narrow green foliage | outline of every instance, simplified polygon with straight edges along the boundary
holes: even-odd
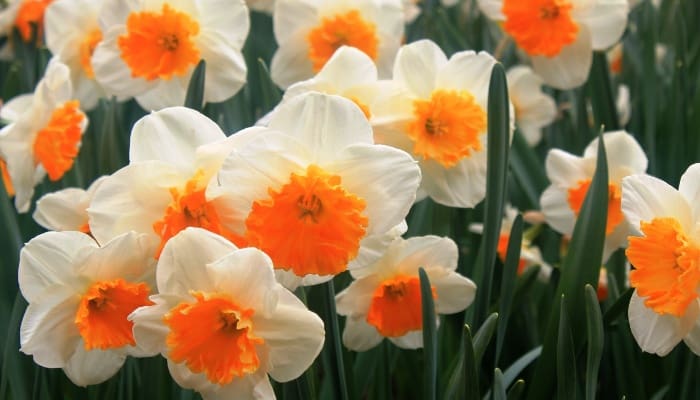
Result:
[[[500,369],[496,368],[494,372],[494,376],[492,394],[492,400],[506,400],[507,398],[506,387],[504,383],[504,378],[502,373]]]
[[[594,118],[596,122],[595,128],[600,129],[602,125],[605,131],[611,131],[620,129],[619,120],[615,103],[615,99],[610,81],[608,61],[604,52],[595,52],[593,56],[593,63],[591,69],[589,80],[589,84]]]
[[[204,104],[205,74],[206,76],[206,61],[202,58],[195,68],[191,77],[186,94],[184,106],[201,112],[203,108]]]
[[[451,399],[461,399],[465,398],[470,399],[479,397],[478,365],[476,362],[473,342],[470,327],[465,324],[462,334],[462,341],[459,353],[456,355],[457,361],[449,380],[445,393],[444,398]]]
[[[513,137],[512,150],[509,155],[510,169],[515,181],[524,193],[528,202],[527,207],[531,209],[535,209],[539,208],[539,199],[540,195],[548,185],[548,180],[542,163],[538,158],[532,147],[530,147],[521,133],[517,129]]]
[[[15,298],[9,322],[6,328],[8,333],[5,344],[2,362],[2,375],[0,378],[0,397],[9,391],[12,399],[29,399],[33,380],[27,367],[27,358],[18,351],[20,346],[18,333],[23,314],[27,304],[22,295],[18,292]]]
[[[493,68],[489,86],[487,118],[488,122],[487,148],[487,168],[485,206],[484,229],[480,251],[483,257],[481,262],[474,272],[474,279],[478,289],[473,307],[473,326],[478,326],[485,318],[491,302],[491,293],[493,277],[493,269],[496,259],[497,244],[499,237],[506,191],[506,179],[510,141],[509,106],[507,84],[503,66],[497,63]]]
[[[427,400],[436,399],[437,393],[437,329],[435,313],[435,307],[429,279],[425,271],[421,266],[419,273],[421,292],[422,318],[423,324],[423,347],[425,363],[424,376],[424,394],[423,398]]]
[[[517,271],[520,260],[520,254],[523,231],[523,222],[522,215],[518,215],[514,221],[509,235],[509,239],[501,284],[500,299],[499,315],[495,359],[496,366],[499,360],[512,307],[512,301],[516,284],[517,276]]]
[[[529,351],[514,362],[504,371],[504,381],[506,386],[513,382],[519,374],[541,355],[542,351],[542,346],[539,346]]]
[[[618,297],[615,301],[605,313],[603,317],[603,321],[605,326],[610,326],[613,322],[627,311],[631,297],[634,291],[634,288],[629,288]]]
[[[565,295],[561,295],[561,303],[558,330],[556,359],[557,393],[559,399],[564,399],[575,400],[577,395],[576,382],[576,365],[575,354],[567,310],[566,306]]]
[[[604,340],[604,335],[602,315],[598,301],[596,290],[590,285],[585,285],[586,303],[586,317],[587,339],[587,362],[586,367],[585,398],[588,400],[594,400],[596,397],[596,391],[598,380],[598,373],[603,352]]]
[[[263,59],[258,59],[257,62],[259,73],[259,82],[261,90],[262,102],[262,112],[265,113],[271,111],[276,104],[281,100],[282,96],[280,91],[271,79],[268,68]]]
[[[517,400],[521,398],[524,392],[525,386],[525,381],[523,380],[517,380],[511,387],[508,391],[507,394],[507,400]]]
[[[596,170],[575,225],[568,251],[562,264],[560,278],[556,294],[557,299],[566,294],[567,315],[579,316],[585,314],[585,303],[583,287],[588,284],[596,288],[601,264],[607,217],[608,193],[608,176],[607,161],[604,143],[599,135]],[[553,389],[556,366],[555,348],[558,342],[558,322],[560,311],[558,302],[554,302],[544,340],[543,352],[528,394],[528,399],[550,398]],[[576,318],[571,321],[570,330],[573,334],[574,349],[578,348],[584,341],[583,319]]]
[[[481,365],[481,360],[495,332],[498,325],[498,321],[499,317],[498,313],[492,313],[486,320],[475,334],[473,342],[474,344],[475,357],[477,365]]]
[[[349,400],[347,383],[343,359],[343,349],[341,343],[341,335],[338,322],[335,303],[335,290],[333,280],[325,283],[323,293],[324,313],[323,317],[326,330],[326,342],[323,349],[328,353],[330,360],[330,366],[329,377],[334,394],[334,398],[342,400]]]
[[[114,97],[112,100],[100,102],[100,107],[104,109],[99,141],[99,173],[107,175],[112,173],[128,163],[128,148],[124,148],[122,144],[121,136],[125,134],[122,127],[122,122],[119,110],[120,106]]]

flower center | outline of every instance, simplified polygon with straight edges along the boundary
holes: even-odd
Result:
[[[400,337],[411,331],[422,330],[422,309],[420,285],[419,277],[413,276],[399,275],[391,279],[386,280],[375,289],[366,319],[368,323],[376,328],[380,334],[386,337]],[[433,298],[437,297],[433,286],[432,291]]]
[[[194,303],[180,303],[164,316],[164,321],[170,330],[166,338],[170,358],[177,363],[185,362],[188,368],[195,373],[205,373],[210,382],[225,386],[234,379],[254,372],[259,368],[260,362],[256,347],[264,343],[263,339],[253,334],[253,325],[251,319],[254,314],[253,309],[244,309],[224,295],[209,295],[199,292],[191,292],[195,299]]]
[[[37,40],[40,41],[43,35],[43,23],[45,8],[54,0],[23,0],[18,10],[14,23],[18,30],[22,39],[26,42],[32,41],[32,25],[35,25],[37,30],[36,35]]]
[[[103,350],[121,347],[127,345],[136,345],[132,332],[133,323],[126,317],[138,307],[154,304],[148,299],[150,288],[144,283],[136,283],[126,282],[122,278],[109,281],[100,281],[93,284],[82,297],[74,320],[84,341],[86,350],[99,349]]]
[[[65,103],[60,107],[54,110],[47,125],[38,132],[33,144],[35,162],[43,166],[52,182],[60,179],[72,166],[75,158],[78,154],[82,131],[82,123],[86,116],[79,110],[79,101],[73,100]]]
[[[542,56],[553,57],[560,53],[563,47],[572,43],[577,39],[578,26],[571,16],[573,6],[570,0],[504,0],[502,10],[506,18],[503,27],[506,32],[512,36],[519,47],[532,56]]]
[[[609,184],[608,209],[606,227],[606,235],[609,235],[624,219],[621,207],[621,190],[616,184]],[[577,217],[578,216],[591,183],[591,179],[579,181],[577,186],[568,190],[568,195],[567,200],[571,209]]]
[[[673,218],[655,218],[650,222],[641,222],[642,237],[629,237],[629,246],[625,253],[635,269],[630,273],[631,286],[637,289],[639,296],[646,297],[645,305],[659,314],[671,314],[678,317],[682,316],[690,302],[698,297],[697,289],[700,282],[700,248],[686,236],[677,220]]]
[[[80,44],[79,50],[80,56],[80,63],[87,77],[94,78],[94,71],[92,65],[91,58],[96,47],[102,39],[102,33],[99,28],[95,28],[88,33],[83,39]]]
[[[2,175],[2,181],[4,185],[8,197],[13,197],[15,194],[14,186],[13,186],[11,178],[7,169],[7,165],[4,160],[0,159],[0,171]]]
[[[199,227],[220,235],[238,245],[242,245],[240,237],[224,227],[220,219],[216,208],[213,203],[206,201],[206,186],[199,184],[203,179],[203,171],[198,171],[186,184],[184,189],[176,188],[170,188],[172,201],[165,210],[163,218],[153,224],[154,231],[162,238],[155,257],[158,258],[167,241],[181,231],[188,227]]]
[[[131,70],[133,77],[139,77],[147,80],[162,79],[170,79],[173,75],[182,76],[200,60],[200,53],[193,40],[199,33],[199,24],[188,15],[184,13],[173,9],[168,4],[164,4],[160,13],[147,11],[131,13],[126,21],[127,33],[118,38],[118,45],[121,52],[121,57]]]
[[[365,235],[368,219],[363,213],[366,205],[364,200],[345,191],[341,184],[341,176],[328,174],[316,165],[309,165],[305,175],[291,174],[290,181],[278,190],[268,189],[269,198],[255,201],[246,220],[247,236],[250,245],[261,249],[271,257],[276,268],[291,270],[297,275],[302,276],[309,274],[327,275],[340,273],[346,269],[347,263],[357,255],[361,240]]]
[[[478,151],[483,147],[478,137],[486,128],[486,115],[483,109],[475,102],[473,95],[466,91],[459,91],[438,89],[433,92],[429,100],[414,100],[413,104],[414,112],[414,119],[408,124],[407,131],[408,135],[414,142],[413,153],[426,159],[433,159],[447,168],[453,167],[463,158],[469,156],[472,151]]]
[[[357,48],[376,61],[378,53],[378,39],[375,24],[364,20],[358,10],[353,10],[346,13],[322,18],[321,23],[310,31],[307,37],[309,48],[308,56],[312,63],[314,71],[318,72],[338,48],[345,45]]]

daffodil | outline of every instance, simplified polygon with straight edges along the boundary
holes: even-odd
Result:
[[[243,0],[217,0],[149,1],[106,0],[99,18],[103,39],[94,51],[92,65],[97,80],[109,94],[122,98],[134,97],[145,110],[158,110],[164,107],[182,105],[193,70],[201,59],[207,63],[204,91],[204,102],[221,102],[234,95],[246,81],[246,66],[241,51],[249,29],[248,10]]]
[[[226,160],[219,174],[220,187],[230,193],[221,196],[239,217],[232,226],[234,233],[243,236],[248,245],[259,248],[270,256],[284,285],[291,288],[301,284],[314,284],[326,281],[349,268],[356,268],[355,260],[365,261],[369,243],[373,243],[403,221],[413,201],[420,179],[419,169],[409,155],[397,149],[373,144],[371,127],[360,109],[351,101],[339,96],[311,93],[292,98],[272,114],[269,127],[258,132],[258,137],[235,149]]]
[[[52,182],[61,179],[66,172],[71,169],[75,158],[78,154],[83,133],[88,123],[87,118],[80,108],[80,103],[73,98],[68,68],[54,58],[49,64],[43,77],[32,95],[21,95],[11,100],[0,109],[0,118],[11,122],[0,130],[0,159],[4,160],[15,194],[15,206],[20,213],[28,211],[35,187],[47,174]]]
[[[530,67],[521,65],[512,68],[507,72],[508,92],[515,109],[515,116],[516,124],[528,143],[533,146],[540,142],[542,135],[542,128],[554,121],[557,113],[556,105],[553,99],[541,90],[541,86],[543,82],[542,78],[535,74]]]
[[[21,293],[29,304],[25,312],[20,329],[21,352],[32,356],[36,363],[47,368],[61,368],[76,385],[83,386],[100,383],[114,375],[121,367],[127,355],[142,356],[146,354],[135,341],[132,331],[133,323],[126,318],[135,308],[151,304],[147,297],[155,291],[152,250],[143,237],[132,232],[120,236],[100,247],[90,236],[79,232],[47,232],[36,237],[27,243],[21,251],[18,275]]]
[[[96,190],[107,177],[101,177],[92,183],[87,190],[79,188],[67,188],[46,194],[39,199],[36,204],[36,208],[33,214],[33,219],[40,225],[48,230],[59,231],[78,231],[86,233],[90,233],[90,229],[88,221],[87,207],[92,199]]]
[[[46,10],[45,20],[46,44],[50,51],[69,67],[75,97],[80,101],[84,110],[89,110],[95,107],[99,98],[104,96],[104,91],[95,79],[91,58],[95,48],[102,39],[102,32],[98,23],[98,16],[103,0],[55,0]]]
[[[128,318],[135,323],[133,331],[137,342],[152,354],[161,354],[168,359],[168,367],[173,378],[182,386],[200,392],[204,399],[274,399],[274,393],[267,375],[282,383],[297,378],[311,365],[323,346],[325,333],[322,320],[291,293],[276,282],[270,258],[255,248],[239,249],[222,237],[198,228],[188,228],[177,235],[166,244],[157,267],[158,294],[149,299],[156,304],[138,309]]]
[[[542,211],[548,224],[555,230],[566,235],[571,235],[576,221],[594,174],[597,157],[598,139],[596,138],[585,149],[583,157],[579,157],[558,149],[551,149],[546,160],[546,173],[552,184],[543,192],[540,200]],[[614,131],[603,134],[607,157],[609,179],[608,184],[609,189],[605,244],[603,254],[603,262],[618,248],[625,246],[627,237],[630,233],[631,226],[624,216],[621,209],[622,191],[622,180],[625,176],[645,173],[648,163],[645,153],[635,139],[626,131]]]
[[[224,205],[215,197],[208,194],[208,187],[216,184],[215,176],[224,159],[236,144],[245,140],[246,134],[237,134],[227,138],[216,124],[198,112],[184,107],[171,107],[145,116],[135,124],[131,134],[130,153],[130,164],[106,178],[95,192],[88,210],[91,233],[101,243],[130,230],[146,234],[152,241],[160,243],[155,254],[157,256],[167,241],[181,230],[189,226],[202,227],[227,237],[231,240],[237,240],[227,227],[226,215],[220,212]]]
[[[580,86],[586,81],[592,62],[592,51],[597,50],[604,50],[616,43],[620,38],[625,30],[629,8],[627,0],[479,0],[479,7],[489,18],[500,23],[502,28],[531,59],[535,72],[544,79],[545,83],[558,89],[569,89]]]
[[[43,42],[44,26],[44,17],[46,9],[54,0],[8,0],[5,8],[0,11],[0,36],[9,36],[13,29],[17,29],[20,37],[24,42],[31,42],[33,34],[36,34],[37,43]],[[3,52],[5,56],[11,54],[9,48],[4,48]],[[37,31],[33,32],[32,26],[36,26]]]
[[[483,199],[485,194],[487,142],[486,138],[487,112],[487,100],[491,71],[496,61],[492,56],[484,52],[463,51],[454,54],[449,60],[436,44],[428,40],[422,40],[404,46],[399,50],[394,68],[393,82],[402,88],[402,92],[390,91],[376,100],[372,118],[376,141],[402,149],[412,154],[419,163],[423,176],[421,184],[422,197],[429,196],[438,203],[454,207],[473,207]]]
[[[669,353],[682,339],[694,353],[700,354],[700,304],[697,296],[700,285],[700,234],[698,228],[700,220],[700,186],[700,164],[692,164],[681,178],[678,190],[659,179],[646,175],[635,175],[624,178],[622,184],[622,209],[633,228],[634,236],[630,236],[626,254],[634,269],[629,273],[630,285],[635,289],[629,304],[628,315],[632,334],[643,351],[663,356]]]
[[[437,314],[450,314],[464,310],[474,299],[476,287],[472,281],[455,272],[457,265],[458,253],[456,244],[452,240],[435,236],[425,236],[406,239],[398,238],[394,240],[381,258],[367,267],[351,272],[356,279],[351,285],[336,296],[337,313],[347,316],[343,338],[344,345],[353,351],[365,351],[379,344],[384,337],[400,347],[413,349],[422,347],[422,316],[420,282],[418,271],[420,267],[424,268],[429,278]]]
[[[376,63],[381,78],[388,78],[395,55],[402,39],[404,30],[403,9],[401,0],[358,0],[354,1],[340,0],[313,1],[297,0],[276,0],[273,18],[274,33],[279,47],[273,57],[270,70],[273,81],[282,88],[286,88],[293,83],[309,79],[324,66],[338,48],[344,45],[357,48],[369,56]]]

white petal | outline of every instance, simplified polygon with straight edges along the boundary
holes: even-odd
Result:
[[[0,119],[10,122],[14,122],[20,118],[20,116],[30,108],[33,100],[33,94],[25,94],[14,97],[5,103],[0,109]]]
[[[329,172],[342,176],[342,186],[349,192],[365,200],[366,204],[365,215],[369,217],[368,233],[384,233],[401,222],[405,217],[415,198],[415,193],[421,180],[420,171],[417,165],[407,153],[387,146],[358,144],[348,147],[336,156],[338,160],[324,168]]]
[[[253,323],[253,332],[263,338],[269,349],[269,362],[271,363],[270,376],[278,382],[285,382],[299,377],[313,362],[320,352],[324,342],[325,334],[323,321],[314,313],[308,310],[305,305],[288,290],[279,287],[278,291],[279,301],[276,311],[269,318],[259,319],[255,314]]]
[[[234,47],[229,41],[231,37],[216,33],[200,35],[199,39],[201,55],[202,59],[206,60],[206,68],[204,90],[204,102],[221,102],[233,96],[239,91],[246,81],[246,77],[247,69],[245,61],[239,47]],[[247,22],[247,13],[244,13],[245,21]],[[225,2],[228,4],[227,9],[230,8],[230,2]],[[246,34],[248,24],[246,23]],[[222,13],[225,15],[229,13]]]
[[[591,34],[592,46],[594,50],[604,50],[619,41],[626,28],[629,9],[628,0],[596,0],[594,6],[574,13],[574,18],[581,23],[586,25]]]
[[[311,0],[279,0],[275,2],[275,10],[273,14],[273,24],[275,37],[278,43],[285,44],[288,39],[300,30],[310,29],[319,23],[318,10],[319,2]]]
[[[69,188],[46,194],[39,199],[36,204],[36,208],[32,216],[37,223],[46,229],[58,231],[72,230],[77,231],[88,222],[88,218],[86,209],[89,201],[84,190],[76,188]]]
[[[370,349],[381,343],[383,338],[374,326],[368,325],[364,316],[359,318],[351,317],[347,317],[342,339],[344,345],[349,349],[355,351],[365,351]]]
[[[8,172],[15,191],[15,198],[14,203],[16,208],[19,213],[24,213],[29,210],[34,192],[35,185],[43,179],[46,173],[35,165],[34,161],[32,145],[36,131],[34,127],[22,120],[22,117],[19,121],[6,126],[0,131],[0,155],[6,163]]]
[[[496,21],[504,21],[506,18],[502,12],[503,4],[503,0],[478,0],[478,5],[482,13],[483,13],[489,18]]]
[[[533,67],[537,74],[543,78],[545,83],[555,88],[564,90],[574,88],[583,84],[587,80],[592,62],[592,47],[590,31],[584,26],[580,25],[578,34],[575,42],[562,48],[561,52],[557,55],[553,57],[539,56],[532,56]]]
[[[220,236],[200,228],[187,228],[176,235],[167,242],[160,257],[157,268],[156,276],[159,292],[165,294],[188,295],[190,290],[197,290],[207,292],[215,291],[216,287],[215,277],[209,273],[206,265],[215,261],[236,250],[235,246],[227,240]]]
[[[314,75],[312,63],[308,56],[308,45],[305,37],[306,32],[294,33],[288,40],[286,40],[282,43],[273,56],[270,66],[270,75],[273,82],[283,89],[285,89],[295,83],[311,78]]]
[[[184,76],[174,76],[167,80],[161,79],[154,80],[155,86],[149,87],[146,91],[134,95],[136,101],[145,111],[154,111],[169,107],[178,106],[184,104],[187,90],[194,69],[193,65]]]
[[[348,265],[348,270],[355,279],[359,279],[367,274],[370,269],[368,267],[383,256],[391,242],[402,235],[407,232],[407,225],[405,221],[402,222],[386,232],[381,234],[368,235],[363,238],[360,244],[360,248],[358,254]]]
[[[117,352],[108,350],[104,351],[98,349],[86,351],[81,341],[67,365],[63,368],[65,373],[72,382],[78,386],[84,386],[102,383],[116,374],[125,362],[126,356]]]
[[[370,83],[377,80],[377,69],[372,59],[359,49],[347,46],[341,46],[331,57],[315,77],[317,80],[326,81],[336,84],[340,88],[346,88],[366,83]]]
[[[206,266],[208,272],[214,283],[216,292],[227,293],[231,294],[241,306],[254,309],[266,317],[275,308],[278,300],[274,290],[277,286],[271,260],[266,254],[256,248],[246,248],[233,251]]]
[[[309,93],[291,99],[276,110],[271,119],[269,127],[293,136],[310,149],[313,162],[322,165],[334,161],[340,151],[351,144],[358,143],[373,143],[371,126],[360,109],[351,101],[342,97],[317,93]]]
[[[675,218],[683,227],[686,232],[690,232],[693,227],[691,220],[692,211],[684,196],[675,189],[660,179],[646,175],[631,175],[622,180],[622,210],[625,216],[635,230],[640,234],[640,221],[648,222],[656,218],[668,217]]]
[[[437,88],[447,88],[459,90],[465,90],[471,93],[482,107],[486,105],[491,72],[497,61],[489,54],[482,51],[477,54],[473,51],[462,51],[453,55],[446,64],[439,71],[436,82]]]
[[[120,278],[134,282],[145,282],[149,284],[151,292],[155,291],[154,283],[155,261],[153,257],[155,250],[155,243],[149,240],[148,236],[131,231],[118,236],[106,243],[86,257],[79,271],[81,275],[88,277],[95,281],[106,281]]]
[[[136,122],[131,132],[130,157],[131,162],[158,160],[174,165],[180,170],[192,173],[194,168],[196,150],[198,146],[222,140],[226,137],[217,124],[199,112],[185,107],[171,107],[147,115]]]
[[[392,244],[392,248],[396,246],[398,250],[393,261],[397,263],[396,267],[397,273],[416,275],[418,274],[418,268],[422,267],[426,269],[433,268],[443,269],[449,272],[457,269],[458,251],[456,243],[448,238],[430,235],[426,236],[413,237],[405,240],[400,238]]]
[[[210,32],[214,32],[223,37],[227,38],[227,43],[231,46],[239,50],[242,48],[248,34],[250,23],[249,14],[246,4],[243,0],[210,0],[198,4],[200,26],[203,30],[202,34],[205,35]],[[225,9],[227,12],[220,12]],[[209,68],[207,64],[207,73]]]
[[[140,307],[133,311],[127,318],[134,323],[133,328],[133,332],[134,338],[137,344],[143,351],[147,355],[165,354],[167,350],[166,339],[170,329],[164,323],[164,315],[183,300],[178,297],[164,295],[155,295],[148,298],[156,304],[150,306]]]
[[[568,201],[568,194],[567,190],[551,185],[543,192],[540,201],[540,206],[548,225],[558,232],[568,235],[572,234],[575,226],[576,216],[570,207]]]
[[[18,273],[19,286],[25,299],[31,303],[41,296],[46,289],[53,285],[60,285],[74,288],[76,292],[80,286],[77,274],[78,269],[85,258],[97,249],[97,243],[88,235],[78,232],[47,232],[34,238],[23,247],[20,253],[20,259]]]
[[[631,173],[643,173],[647,170],[648,161],[644,151],[634,137],[625,131],[619,131],[607,132],[603,134],[609,170],[615,169],[618,165],[628,167]],[[598,149],[598,137],[587,146],[584,152],[584,158],[596,158]]]
[[[685,343],[695,354],[700,355],[700,320],[696,319],[694,322],[692,329],[688,333],[683,339]],[[697,303],[697,299],[693,302]]]
[[[423,178],[421,188],[426,191],[431,198],[438,203],[452,207],[469,208],[473,207],[484,199],[486,188],[486,151],[485,147],[482,151],[474,153],[469,157],[464,158],[453,167],[447,169],[432,159],[421,162]],[[481,135],[480,140],[485,141],[485,135]]]
[[[567,188],[575,187],[579,181],[592,179],[594,169],[594,163],[587,162],[576,156],[559,149],[551,149],[547,155],[545,164],[546,168],[546,172],[549,179],[554,185]]]
[[[475,284],[469,279],[455,272],[451,272],[441,268],[433,268],[426,271],[428,273],[430,282],[435,289],[437,296],[435,300],[436,312],[442,314],[450,314],[462,311],[466,308],[473,302],[477,288]]]
[[[21,351],[26,354],[32,355],[36,363],[47,368],[60,368],[65,366],[75,350],[80,339],[80,335],[74,321],[80,298],[75,292],[65,287],[55,285],[45,289],[40,297],[34,298],[27,308],[20,327],[20,335]]]
[[[182,176],[173,166],[159,161],[143,161],[124,167],[106,179],[96,191],[88,209],[89,220],[91,232],[100,243],[104,243],[121,234],[132,230],[141,233],[151,234],[155,241],[158,237],[153,228],[153,224],[164,216],[165,210],[172,201],[170,188],[182,186],[189,177]]]
[[[395,80],[402,82],[410,89],[413,94],[421,98],[429,98],[435,86],[435,82],[438,72],[447,62],[447,58],[440,48],[433,42],[429,40],[419,40],[400,48],[396,58],[393,75]]]
[[[423,348],[423,333],[421,329],[416,331],[412,331],[400,337],[392,338],[388,339],[398,347],[406,349],[414,349]]]
[[[688,167],[684,174],[681,177],[679,187],[679,191],[687,201],[691,208],[693,221],[700,221],[700,164],[696,163]]]
[[[336,295],[336,309],[338,314],[353,317],[360,317],[365,318],[371,305],[373,295],[375,291],[381,283],[376,275],[364,277],[354,281],[345,289]]]
[[[696,318],[679,318],[672,315],[660,315],[644,305],[644,301],[635,291],[631,297],[628,312],[628,316],[631,330],[635,339],[643,351],[656,354],[660,356],[665,356],[688,334],[693,327],[696,319],[700,312],[697,302],[693,302],[686,312],[686,316]]]

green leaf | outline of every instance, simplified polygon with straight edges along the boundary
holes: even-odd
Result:
[[[508,367],[504,372],[504,381],[506,386],[510,385],[520,373],[541,355],[542,350],[542,346],[538,346],[530,351],[519,358]]]
[[[555,298],[559,298],[563,295],[567,296],[567,315],[585,315],[585,292],[581,289],[587,284],[597,287],[601,264],[607,217],[608,195],[608,173],[606,153],[602,135],[599,134],[596,170],[575,225],[568,251],[562,263],[561,274]],[[528,395],[529,399],[551,398],[556,367],[555,346],[557,342],[560,308],[560,302],[554,302],[550,315],[544,340],[543,352],[538,363]],[[582,317],[571,320],[571,330],[575,349],[585,341]]]
[[[504,378],[502,373],[500,369],[496,368],[494,372],[493,391],[492,390],[493,395],[492,400],[506,400],[507,398],[506,387],[504,383]]]
[[[521,379],[521,380],[516,381],[513,385],[508,391],[507,396],[507,400],[517,400],[521,398],[524,392],[525,385],[525,381]]]
[[[476,364],[481,365],[481,360],[489,344],[498,325],[498,321],[499,317],[498,313],[492,313],[487,319],[476,333],[473,340],[474,346]]]
[[[102,123],[100,131],[99,144],[99,173],[102,175],[109,175],[128,163],[128,148],[124,148],[121,138],[124,133],[122,129],[122,122],[119,110],[120,106],[115,97],[110,100],[100,102],[100,107],[104,108]]]
[[[615,100],[609,74],[609,67],[605,52],[595,51],[593,57],[593,61],[590,74],[589,81],[591,96],[591,103],[596,124],[596,128],[604,127],[604,131],[612,131],[620,129]]]
[[[435,400],[437,393],[437,337],[436,330],[437,328],[435,314],[435,307],[433,299],[433,293],[431,288],[429,279],[424,269],[421,266],[419,273],[421,292],[422,315],[423,327],[423,347],[425,363],[424,376],[424,394],[423,398],[427,400]]]
[[[591,285],[585,285],[586,299],[587,343],[587,355],[585,395],[587,400],[594,400],[596,397],[596,391],[598,380],[598,373],[603,352],[604,338],[603,321],[596,291]]]
[[[634,288],[630,288],[620,295],[605,313],[603,317],[604,325],[609,327],[618,317],[622,315],[627,311],[631,297],[634,291]]]
[[[323,291],[324,295],[323,301],[324,309],[324,321],[327,332],[326,335],[326,342],[323,349],[328,353],[330,360],[330,366],[331,370],[328,377],[331,381],[334,392],[334,398],[344,400],[349,400],[347,383],[343,359],[343,350],[341,344],[341,335],[338,322],[335,301],[335,292],[333,279],[323,285],[325,290]]]
[[[0,396],[2,396],[9,390],[11,394],[11,398],[18,399],[30,399],[30,390],[33,385],[33,380],[29,372],[30,369],[27,357],[21,354],[18,349],[20,348],[19,337],[18,333],[22,318],[27,304],[19,291],[15,298],[9,323],[6,328],[8,333],[5,344],[2,365],[2,373],[0,377]]]
[[[557,381],[557,391],[559,399],[566,399],[575,400],[577,395],[576,384],[576,363],[572,337],[565,302],[565,296],[561,295],[561,302],[558,331],[556,361],[557,367],[556,371]]]
[[[477,266],[474,272],[474,280],[478,288],[474,305],[472,325],[477,327],[485,318],[491,302],[491,293],[493,277],[493,268],[496,260],[497,246],[503,215],[503,210],[506,192],[506,180],[509,148],[510,144],[509,101],[505,73],[502,65],[498,62],[492,69],[489,87],[488,102],[487,165],[484,229],[480,251],[483,255],[482,263]]]
[[[523,222],[522,215],[518,214],[514,221],[509,236],[505,262],[501,284],[499,315],[495,360],[497,366],[499,360],[504,340],[508,322],[511,313],[512,303],[517,277],[517,270],[520,260],[520,253],[522,241],[523,229]]]
[[[475,399],[479,397],[478,365],[476,362],[474,348],[471,331],[468,325],[464,325],[462,333],[462,341],[459,352],[456,357],[458,358],[456,365],[450,377],[444,397],[448,399]]]
[[[528,144],[522,134],[516,130],[513,137],[512,150],[509,155],[510,169],[515,181],[520,187],[525,195],[528,202],[527,208],[532,209],[539,209],[539,201],[540,195],[545,189],[549,183],[542,163],[535,152]]]
[[[192,75],[187,89],[184,106],[201,112],[203,110],[204,102],[205,77],[206,73],[206,61],[202,58],[195,68]]]

